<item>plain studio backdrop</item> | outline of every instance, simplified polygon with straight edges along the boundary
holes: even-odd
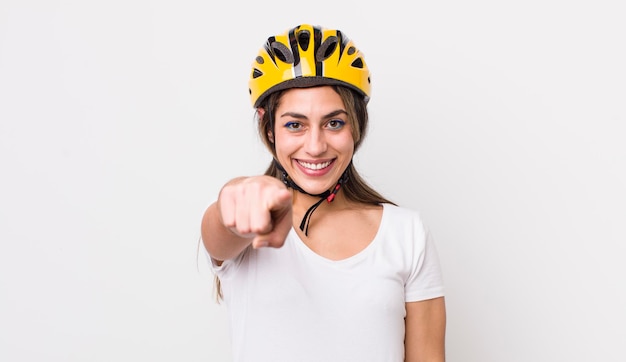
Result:
[[[352,1],[280,2],[138,1],[3,1],[0,5],[0,361],[231,361],[229,330],[225,307],[214,302],[212,275],[198,247],[200,218],[223,184],[232,177],[262,173],[270,159],[256,134],[247,86],[251,63],[267,37],[304,22],[342,29],[364,53],[372,73],[371,130],[354,162],[372,185],[400,205],[419,210],[435,236],[446,282],[448,315],[447,352],[449,362],[625,361],[626,319],[626,141],[626,29],[622,1]]]

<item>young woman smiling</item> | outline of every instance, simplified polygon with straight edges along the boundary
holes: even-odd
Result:
[[[254,62],[249,87],[258,120],[259,133],[274,159],[264,175],[236,178],[224,185],[215,203],[208,207],[202,221],[202,238],[218,281],[219,295],[224,298],[230,312],[234,359],[241,361],[443,361],[446,317],[442,278],[435,247],[417,212],[395,205],[371,188],[358,174],[352,160],[366,133],[368,121],[367,106],[370,93],[369,70],[353,42],[340,31],[304,24],[269,38]]]

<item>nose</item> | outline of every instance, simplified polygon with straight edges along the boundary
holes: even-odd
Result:
[[[314,128],[307,132],[305,143],[305,150],[309,155],[314,157],[319,156],[325,153],[327,149],[327,144],[325,139],[325,135],[323,131],[315,128]]]

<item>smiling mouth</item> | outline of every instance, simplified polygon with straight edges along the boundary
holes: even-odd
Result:
[[[320,170],[325,168],[329,166],[332,162],[332,161],[333,160],[320,163],[311,163],[298,160],[296,161],[302,166],[307,169],[314,170]]]

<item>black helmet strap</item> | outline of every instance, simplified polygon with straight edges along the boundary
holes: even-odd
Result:
[[[311,194],[305,191],[290,178],[285,170],[275,158],[273,161],[276,166],[281,172],[281,181],[288,187],[310,196],[321,198],[307,210],[300,224],[300,230],[304,232],[307,237],[308,235],[308,230],[311,217],[313,213],[321,204],[325,200],[330,203],[334,200],[335,196],[338,192],[343,184],[348,180],[347,169],[346,170],[338,181],[334,188],[319,194]]]

